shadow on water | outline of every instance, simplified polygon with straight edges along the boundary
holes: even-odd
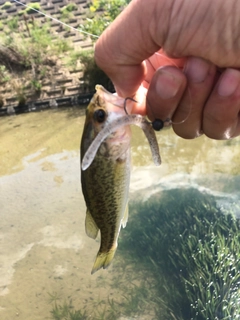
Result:
[[[80,105],[78,106],[66,107],[62,107],[58,109],[58,108],[53,111],[57,112],[61,112],[66,114],[66,119],[70,119],[71,121],[72,117],[74,119],[80,117],[85,116],[87,105]]]
[[[130,218],[127,228],[121,232],[118,254],[114,266],[115,272],[111,285],[115,287],[121,299],[116,298],[110,299],[106,302],[100,301],[90,316],[87,311],[73,310],[71,302],[62,304],[55,301],[51,314],[53,319],[57,320],[66,319],[70,320],[91,319],[133,319],[187,320],[240,319],[240,220],[234,218],[230,208],[228,213],[223,213],[216,203],[214,196],[205,194],[193,188],[179,188],[156,193],[146,201],[136,198],[130,204]],[[97,312],[100,304],[105,304],[101,314]]]

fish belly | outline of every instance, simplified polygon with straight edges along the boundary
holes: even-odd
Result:
[[[91,165],[87,170],[83,171],[81,176],[83,192],[87,207],[86,226],[86,230],[87,234],[96,236],[98,230],[100,230],[101,236],[101,245],[95,262],[92,270],[92,274],[101,268],[107,268],[110,264],[114,256],[117,246],[117,241],[124,216],[124,213],[127,212],[127,205],[130,176],[130,150],[128,150],[125,160],[113,160],[97,155]],[[87,229],[91,227],[91,231]]]

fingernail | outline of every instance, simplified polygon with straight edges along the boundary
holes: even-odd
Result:
[[[189,80],[192,82],[196,83],[200,83],[204,81],[208,75],[211,64],[204,60],[200,58],[196,58],[192,57],[190,58],[188,58],[186,65],[184,69],[184,72]]]
[[[176,95],[180,87],[181,83],[174,74],[174,71],[170,73],[163,68],[158,70],[159,73],[156,84],[156,90],[159,96],[164,100],[172,98]]]
[[[232,69],[231,70],[230,68],[225,70],[221,78],[220,77],[220,82],[217,90],[219,95],[225,97],[232,95],[235,91],[239,85],[240,81],[240,74],[238,70]]]

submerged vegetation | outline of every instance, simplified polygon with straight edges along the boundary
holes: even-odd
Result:
[[[130,231],[126,230],[129,241],[128,246],[124,248],[139,260],[137,264],[143,263],[148,269],[151,265],[151,273],[155,280],[155,296],[163,300],[166,307],[168,319],[195,319],[199,320],[214,319],[237,319],[240,315],[240,223],[230,213],[225,216],[217,206],[214,197],[202,194],[194,189],[164,191],[161,195],[154,196],[141,206],[135,205],[133,209],[136,213],[134,217],[137,221],[138,225],[134,221],[134,229]],[[133,247],[137,237],[137,245]],[[133,248],[130,252],[129,248]],[[144,259],[142,259],[144,251]]]
[[[240,320],[240,221],[235,219],[230,212],[224,214],[218,206],[214,197],[200,192],[194,189],[176,189],[156,194],[145,202],[141,200],[135,200],[131,203],[130,218],[127,228],[122,231],[120,241],[117,258],[114,267],[114,276],[110,285],[116,289],[117,297],[107,301],[102,301],[95,305],[88,305],[83,314],[79,311],[74,311],[85,316],[91,313],[91,319],[117,319],[121,316],[140,316],[148,315],[147,319],[171,320],[218,320]],[[66,306],[66,302],[62,305],[54,303],[53,311]],[[52,319],[66,319],[55,317],[52,311]],[[75,320],[85,319],[75,316]]]
[[[55,303],[54,307],[51,312],[52,318],[55,320],[88,320],[86,312],[82,312],[79,310],[74,310],[71,300],[69,303],[65,302],[61,305],[60,305],[55,302]]]

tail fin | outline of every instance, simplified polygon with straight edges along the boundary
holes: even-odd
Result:
[[[105,253],[101,253],[99,252],[97,256],[91,272],[91,274],[93,274],[97,271],[102,268],[105,269],[110,265],[112,261],[116,251],[116,246],[115,248],[110,250],[109,252]]]

